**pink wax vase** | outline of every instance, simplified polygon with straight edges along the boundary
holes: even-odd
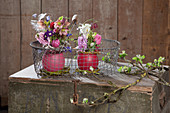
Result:
[[[87,70],[91,71],[90,68],[91,65],[95,70],[98,66],[98,58],[97,54],[87,53],[88,54],[84,53],[80,53],[78,56],[77,61],[78,59],[78,66],[80,70]]]
[[[52,52],[50,51],[46,51],[44,55],[43,56],[42,60],[42,64],[45,70],[49,71],[50,72],[55,72],[63,69],[65,64],[65,59],[63,53]]]

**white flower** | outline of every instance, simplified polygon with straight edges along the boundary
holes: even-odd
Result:
[[[80,24],[80,26],[76,29],[81,31],[78,33],[82,34],[87,38],[88,38],[87,35],[89,34],[91,26],[90,24]]]
[[[42,14],[44,13],[40,14],[38,17],[38,20],[40,20],[44,18],[47,14],[47,13]]]
[[[77,14],[75,14],[74,16],[73,14],[72,21],[75,21],[77,18]]]
[[[37,16],[36,12],[35,14],[32,15],[32,17],[36,18]]]
[[[83,104],[87,104],[88,102],[88,98],[84,98],[83,100]]]
[[[84,74],[87,74],[86,70],[85,72],[84,70]]]
[[[91,43],[90,45],[91,47],[94,46],[94,43]]]
[[[93,71],[95,69],[91,66],[90,65],[90,70]]]

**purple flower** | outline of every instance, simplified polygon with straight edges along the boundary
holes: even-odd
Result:
[[[51,31],[47,30],[44,35],[44,39],[47,40],[47,38],[52,36],[53,35],[53,31]]]
[[[80,36],[78,38],[78,49],[79,47],[80,51],[88,49],[87,48],[87,39],[85,37],[81,36]]]
[[[97,28],[99,26],[95,23],[94,22],[91,26],[91,30]]]
[[[55,40],[53,40],[51,44],[52,46],[56,48],[59,47],[60,43],[61,42],[57,39]]]
[[[73,34],[68,34],[65,36],[69,37]]]
[[[61,22],[64,24],[66,22],[66,18],[65,20],[64,16]]]
[[[39,32],[41,33],[37,33],[35,36],[35,37],[40,43],[44,45],[48,45],[49,43],[49,37],[46,41],[44,38],[44,32]]]

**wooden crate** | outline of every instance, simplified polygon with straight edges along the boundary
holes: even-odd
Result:
[[[89,100],[93,100],[96,98],[101,96],[105,92],[109,92],[114,89],[106,83],[97,81],[95,78],[91,77],[90,78],[85,76],[77,77],[66,77],[68,78],[61,77],[57,77],[59,78],[54,80],[52,79],[38,79],[34,71],[33,66],[31,66],[19,72],[14,74],[9,77],[10,82],[9,85],[9,113],[20,113],[18,112],[27,113],[170,113],[170,102],[168,103],[170,95],[170,87],[162,86],[148,79],[144,78],[143,81],[136,86],[130,88],[124,92],[121,98],[118,102],[114,103],[108,103],[94,107],[87,107],[77,106],[70,103],[70,99],[73,95],[74,91],[74,83],[71,81],[77,79],[81,80],[78,85],[77,89],[79,97],[79,103],[82,102],[83,98],[88,98]],[[103,77],[112,81],[119,86],[122,86],[135,81],[138,77],[116,73],[111,77]],[[167,80],[169,80],[168,71],[167,71],[161,76]]]

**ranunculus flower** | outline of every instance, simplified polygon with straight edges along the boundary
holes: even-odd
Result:
[[[53,40],[51,44],[52,46],[56,48],[59,47],[60,43],[61,42],[57,39],[55,40]]]
[[[88,49],[87,48],[87,39],[85,37],[81,36],[79,36],[78,39],[78,49],[80,49],[80,51]]]
[[[94,36],[94,40],[98,46],[101,42],[101,38],[102,40],[101,35],[97,34]]]
[[[54,29],[54,22],[51,22],[50,24],[50,28],[53,29]]]
[[[44,32],[39,32],[41,33],[37,33],[35,36],[35,37],[41,44],[45,45],[49,44],[49,40],[48,42],[49,39],[45,40],[44,37]]]

